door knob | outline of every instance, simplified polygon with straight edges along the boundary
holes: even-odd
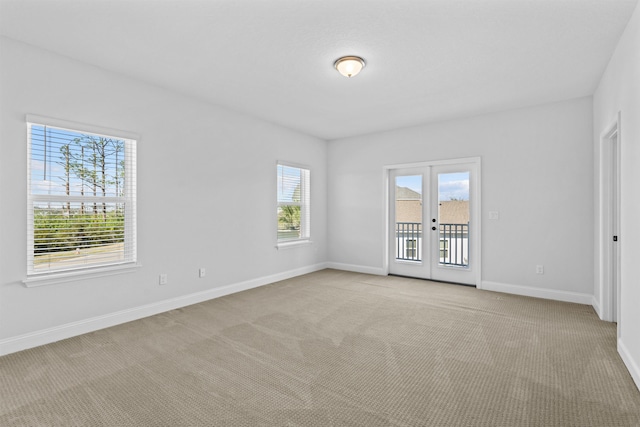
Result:
[[[432,230],[434,230],[435,232],[436,228],[435,225],[434,227],[433,225]]]
[[[435,224],[436,220],[435,217],[434,219],[433,217],[432,222],[434,222]]]

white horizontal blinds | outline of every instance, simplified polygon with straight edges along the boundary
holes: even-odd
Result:
[[[64,129],[29,122],[28,223],[28,274],[37,274],[116,264],[135,261],[135,141],[126,139]]]
[[[305,168],[279,163],[277,165],[277,214],[278,222],[277,233],[279,242],[285,241],[309,239],[310,235],[310,170]]]
[[[124,257],[127,262],[137,262],[137,246],[136,242],[137,230],[136,226],[137,222],[137,190],[136,186],[137,180],[137,165],[136,140],[125,140],[125,181],[123,198],[125,203],[125,230],[124,253]]]
[[[301,169],[301,199],[302,203],[301,216],[301,238],[308,239],[310,238],[310,211],[311,213],[310,204],[310,170],[306,169]]]

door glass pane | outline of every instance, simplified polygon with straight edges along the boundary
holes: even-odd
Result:
[[[470,172],[457,172],[455,173],[438,173],[438,205],[439,243],[439,264],[460,267],[469,267],[469,180]]]
[[[396,259],[400,260],[417,261],[421,261],[422,257],[422,187],[422,175],[412,175],[410,176],[398,176],[395,180],[395,211]]]

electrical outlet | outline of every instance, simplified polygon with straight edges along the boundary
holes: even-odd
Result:
[[[168,282],[168,278],[166,273],[161,273],[159,277],[159,284],[162,285],[166,285]]]
[[[205,268],[200,268],[199,271],[199,276],[200,278],[204,278],[206,274],[206,272]]]
[[[542,265],[537,265],[536,268],[536,274],[544,274],[544,266]]]

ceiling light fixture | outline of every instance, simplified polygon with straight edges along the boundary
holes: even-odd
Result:
[[[341,74],[346,77],[352,77],[358,74],[365,66],[365,61],[361,57],[355,56],[345,56],[338,59],[334,62],[334,66],[338,71]]]

